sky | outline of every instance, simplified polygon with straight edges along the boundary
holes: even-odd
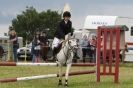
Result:
[[[65,4],[68,3],[70,6],[72,11],[71,12],[72,16],[71,21],[72,19],[73,26],[75,29],[79,29],[83,28],[84,22],[87,15],[111,15],[120,16],[129,17],[133,17],[133,0],[0,0],[0,32],[1,32],[8,29],[9,25],[11,25],[11,22],[14,17],[15,19],[17,15],[22,13],[22,11],[25,11],[27,5],[28,7],[32,6],[37,9],[37,11],[41,12],[42,11],[46,11],[48,9],[55,10],[61,12]]]

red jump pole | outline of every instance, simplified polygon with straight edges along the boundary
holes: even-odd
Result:
[[[100,82],[100,60],[101,52],[100,54],[101,50],[101,29],[102,28],[98,27],[97,32],[97,46],[96,55],[97,53],[96,58],[96,65],[97,63],[96,71],[97,75],[96,73],[97,81],[98,82]]]
[[[120,46],[120,28],[116,28],[116,56],[115,69],[115,74],[114,78],[115,76],[114,80],[115,78],[114,82],[117,83],[118,83],[119,75],[119,65],[120,57],[119,59]]]
[[[106,57],[107,53],[107,29],[104,29],[102,30],[104,34],[103,35],[103,39],[104,37],[103,42],[103,51],[102,49],[103,55],[103,74],[106,74],[106,61],[107,55]]]
[[[0,62],[0,66],[16,66],[18,65],[14,62]]]
[[[72,66],[81,66],[85,67],[88,66],[86,67],[91,66],[96,66],[96,64],[94,63],[72,63]]]
[[[109,55],[109,72],[111,75],[112,71],[112,60],[113,62],[112,57],[113,57],[112,54],[113,50],[112,52],[113,39],[113,30],[109,30],[110,34],[110,42]]]
[[[69,76],[79,75],[88,74],[92,74],[97,72],[95,70],[91,70],[89,71],[84,71],[72,72],[69,73]],[[65,73],[62,75],[65,76]]]

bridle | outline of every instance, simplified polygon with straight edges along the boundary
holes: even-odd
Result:
[[[68,39],[62,42],[66,42],[65,43],[63,47],[62,46],[63,52],[66,58],[70,57],[71,54],[69,53],[74,52],[72,53],[76,52],[74,50],[74,46],[71,46],[70,41],[68,40],[74,39],[72,38],[70,39]],[[65,53],[64,48],[64,47],[68,48],[67,54]],[[66,46],[66,43],[68,42],[68,46]]]

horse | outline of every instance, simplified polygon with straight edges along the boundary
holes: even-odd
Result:
[[[73,57],[74,55],[74,51],[75,49],[74,48],[78,46],[76,46],[77,44],[76,39],[68,37],[68,39],[67,37],[65,41],[64,39],[60,52],[59,50],[59,53],[57,53],[56,58],[57,58],[57,62],[59,69],[59,81],[58,85],[62,85],[62,76],[63,76],[62,72],[62,68],[64,64],[68,67],[66,67],[65,80],[65,86],[68,86],[68,77],[72,62]]]

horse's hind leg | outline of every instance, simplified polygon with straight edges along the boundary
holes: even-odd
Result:
[[[71,67],[71,63],[68,63],[67,65],[65,77],[65,86],[68,86],[68,80],[69,72]]]
[[[59,68],[59,81],[58,85],[62,85],[62,65],[59,63],[58,62]]]

